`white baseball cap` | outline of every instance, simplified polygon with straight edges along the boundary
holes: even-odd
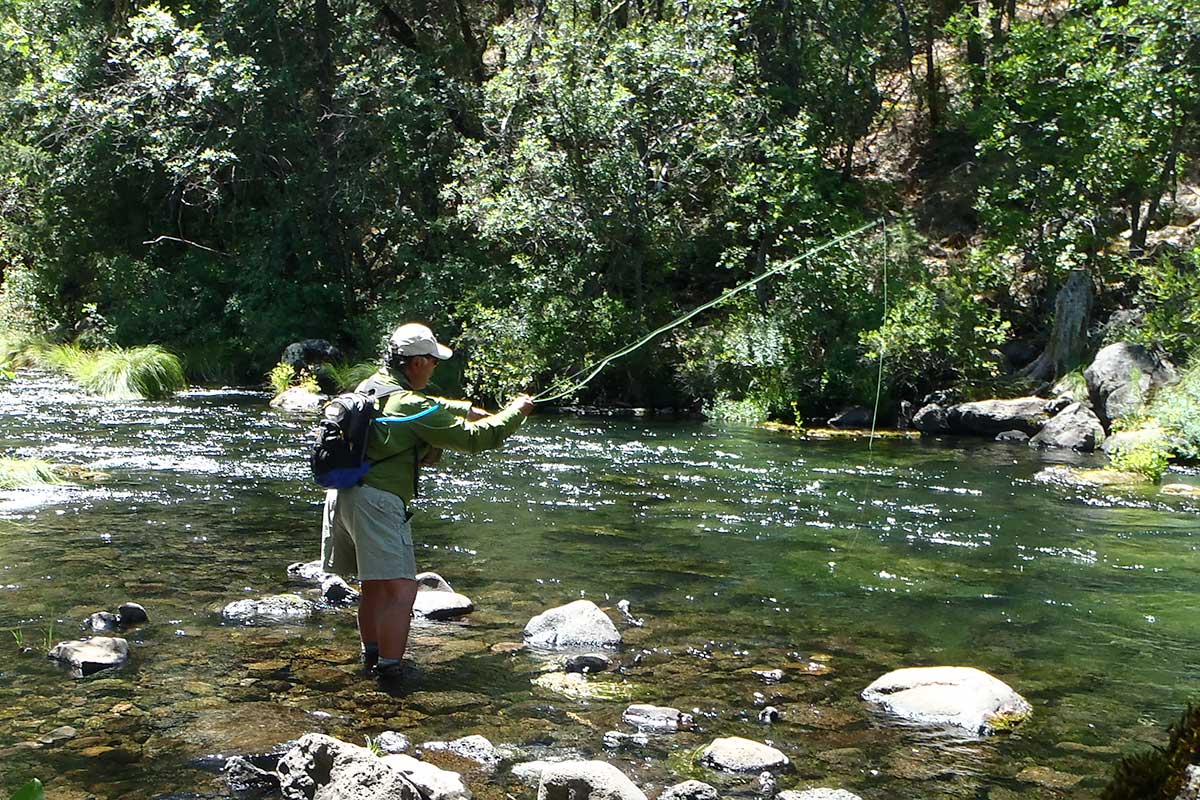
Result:
[[[431,329],[424,325],[417,323],[407,323],[399,327],[391,334],[389,342],[401,356],[415,356],[419,355],[432,356],[440,360],[450,359],[454,352],[449,348],[438,343]]]

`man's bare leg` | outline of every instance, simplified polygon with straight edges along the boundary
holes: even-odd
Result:
[[[401,660],[406,650],[410,628],[412,611],[418,586],[415,580],[405,579],[367,580],[362,582],[362,595],[359,602],[358,619],[360,637],[364,643],[378,642],[380,659]]]

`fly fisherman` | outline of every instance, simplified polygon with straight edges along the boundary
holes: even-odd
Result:
[[[381,370],[358,387],[358,391],[400,389],[388,395],[371,430],[366,453],[372,466],[357,487],[327,491],[323,517],[322,550],[324,569],[343,575],[356,574],[363,585],[357,617],[365,671],[391,683],[403,677],[402,665],[417,588],[409,509],[418,492],[418,467],[434,463],[443,448],[475,453],[498,447],[533,411],[533,401],[526,395],[519,396],[497,414],[490,414],[465,402],[422,394],[439,362],[452,357],[452,350],[438,343],[432,331],[423,324],[411,323],[398,327],[390,336]]]

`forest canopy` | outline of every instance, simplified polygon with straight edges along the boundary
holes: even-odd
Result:
[[[1197,347],[1199,254],[1183,223],[1200,215],[1190,171],[1200,119],[1200,13],[1186,0],[1056,3],[810,0],[571,1],[341,0],[162,3],[0,0],[0,263],[6,326],[93,345],[163,344],[181,354],[194,381],[260,380],[294,339],[319,336],[368,359],[392,323],[423,319],[467,353],[465,389],[486,398],[550,382],[769,267],[868,221],[887,219],[867,236],[828,251],[625,360],[586,389],[587,400],[656,405],[696,404],[757,416],[811,416],[874,396],[878,354],[886,356],[882,390],[891,401],[954,385],[969,393],[1027,365],[1050,338],[1055,293],[1071,273],[1084,272],[1096,295],[1089,347],[1118,337],[1155,344],[1182,361]],[[1079,365],[1060,359],[1036,377],[1050,380]]]

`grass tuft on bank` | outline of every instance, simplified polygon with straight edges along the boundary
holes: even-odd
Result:
[[[5,490],[49,485],[63,483],[64,479],[54,465],[45,461],[34,459],[24,459],[0,457],[0,490]]]
[[[86,350],[75,345],[56,345],[42,350],[39,360],[46,366],[63,371],[74,378],[89,393],[116,399],[162,399],[188,386],[180,359],[172,353],[156,345],[128,348],[117,347],[101,350]]]

